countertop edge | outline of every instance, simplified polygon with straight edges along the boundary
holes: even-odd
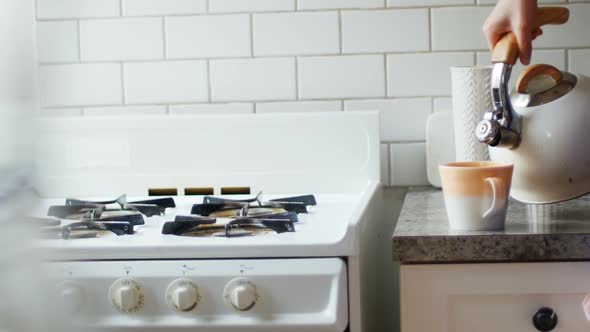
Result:
[[[444,235],[422,236],[394,236],[392,240],[392,256],[393,260],[402,264],[451,263],[472,263],[525,262],[577,261],[590,260],[590,233],[571,234],[515,234],[493,235],[466,235],[462,236]]]

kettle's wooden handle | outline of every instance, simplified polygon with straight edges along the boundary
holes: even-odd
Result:
[[[562,80],[563,76],[562,72],[556,68],[550,65],[544,64],[536,64],[538,65],[533,65],[526,68],[519,77],[516,84],[516,91],[522,94],[526,93],[530,81],[536,77],[540,75],[547,75],[551,77],[556,83]]]
[[[515,34],[511,32],[509,32],[500,39],[492,51],[492,63],[499,63],[515,64],[519,56],[519,52],[517,40]],[[547,24],[558,25],[563,24],[567,22],[569,18],[569,9],[562,7],[543,7],[538,9],[536,18],[531,30],[533,30]]]

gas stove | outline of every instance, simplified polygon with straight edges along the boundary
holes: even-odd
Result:
[[[47,261],[45,268],[52,283],[48,296],[58,300],[53,315],[67,318],[76,328],[120,331],[144,329],[173,331],[190,328],[217,331],[363,331],[362,309],[371,285],[369,276],[371,237],[377,236],[371,224],[378,203],[379,181],[379,142],[377,114],[370,112],[337,114],[217,116],[126,118],[43,119],[38,144],[38,172],[35,183],[41,198],[31,214],[39,223],[41,232],[35,246]]]

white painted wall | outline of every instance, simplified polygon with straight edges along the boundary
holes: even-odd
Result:
[[[495,0],[335,0],[37,0],[37,8],[42,114],[47,115],[154,114],[340,111],[378,108],[382,113],[382,175],[384,183],[398,186],[427,184],[425,165],[425,125],[427,116],[432,112],[451,110],[449,66],[487,64],[489,56],[481,30],[482,22],[491,10]],[[571,21],[564,27],[548,27],[539,42],[532,61],[548,63],[577,72],[590,74],[589,1],[540,0],[544,3],[567,5],[572,11]]]

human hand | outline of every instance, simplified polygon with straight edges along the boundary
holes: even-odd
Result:
[[[539,28],[533,28],[533,26],[537,11],[537,0],[498,0],[497,5],[484,23],[483,30],[491,50],[505,33],[512,32],[514,33],[518,42],[519,53],[520,61],[527,66],[530,62],[532,50],[532,45],[531,41],[542,34],[544,32]]]

